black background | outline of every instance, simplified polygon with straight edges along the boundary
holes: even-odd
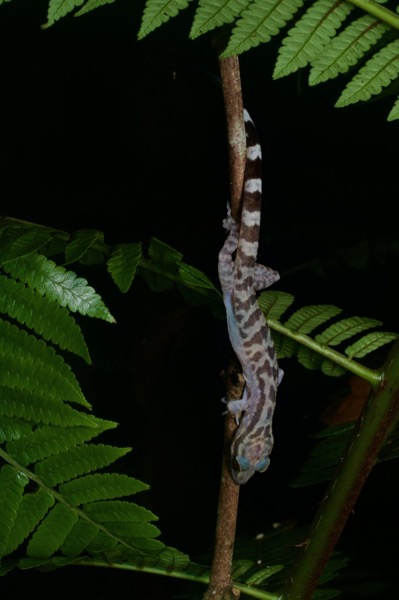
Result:
[[[81,18],[67,17],[48,30],[40,29],[46,14],[46,2],[15,1],[0,7],[0,99],[1,103],[0,182],[2,213],[69,231],[90,227],[104,231],[106,242],[147,240],[154,235],[182,252],[186,261],[216,279],[216,256],[225,236],[221,226],[228,194],[227,148],[217,60],[209,36],[187,42],[193,11],[189,9],[141,42],[136,41],[143,5],[121,0]],[[295,294],[298,307],[310,303],[333,303],[345,308],[345,315],[360,314],[383,320],[386,330],[398,331],[396,299],[398,256],[396,250],[397,123],[385,123],[395,97],[340,110],[333,107],[346,78],[309,89],[305,71],[274,82],[271,76],[279,42],[272,42],[241,57],[244,100],[258,127],[264,154],[264,200],[260,260],[281,271],[278,288]],[[85,274],[104,297],[120,326],[82,323],[95,365],[91,370],[76,366],[96,415],[122,423],[105,441],[133,447],[133,454],[121,461],[120,469],[151,483],[151,491],[136,499],[159,515],[163,541],[193,555],[210,551],[215,518],[222,429],[220,398],[224,395],[220,375],[230,354],[223,322],[215,321],[206,308],[187,307],[176,292],[154,296],[139,279],[131,292],[122,298],[99,268]],[[282,365],[286,374],[280,389],[275,421],[275,445],[271,468],[264,477],[255,477],[242,491],[238,534],[250,536],[269,529],[273,521],[306,520],[312,516],[324,491],[322,486],[303,491],[286,489],[306,453],[305,440],[318,427],[318,417],[333,396],[347,393],[347,379],[331,380],[303,370],[292,360]],[[395,554],[390,548],[397,538],[397,467],[394,463],[379,466],[372,474],[342,540],[341,548],[354,556],[355,567],[377,571],[381,580],[394,583]],[[55,573],[15,572],[0,582],[10,598],[21,598],[28,588],[40,588],[42,598],[67,597],[74,593],[96,598],[169,598],[183,588],[181,583],[139,574],[72,567]],[[376,367],[384,358],[384,351],[374,359]]]

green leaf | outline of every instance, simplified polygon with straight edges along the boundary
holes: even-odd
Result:
[[[27,556],[35,558],[44,558],[49,557],[57,551],[60,547],[78,519],[78,514],[63,504],[57,504],[50,511],[46,518],[40,524],[33,535],[27,547]]]
[[[272,565],[274,566],[269,566],[258,571],[247,579],[245,583],[248,585],[259,585],[265,580],[269,578],[276,573],[284,569],[284,565]]]
[[[377,320],[368,318],[355,316],[355,317],[346,318],[330,326],[323,332],[315,337],[315,341],[332,346],[337,345],[356,334],[368,329],[382,325],[382,322]]]
[[[233,561],[232,571],[232,576],[233,580],[238,580],[245,573],[253,567],[254,563],[252,560],[242,559],[238,560]]]
[[[11,441],[7,443],[7,451],[12,457],[16,461],[23,465],[27,465],[42,459],[59,453],[71,447],[78,445],[99,435],[102,431],[100,427],[96,429],[91,427],[73,427],[69,428],[53,426],[42,426],[22,438]]]
[[[139,261],[142,255],[142,247],[141,243],[132,243],[128,244],[118,244],[113,249],[110,257],[107,262],[107,269],[118,288],[124,293],[128,291],[134,278]]]
[[[281,316],[289,307],[294,302],[294,298],[291,294],[279,291],[271,290],[269,291],[265,291],[261,293],[258,299],[259,305],[263,313],[268,319],[279,320]]]
[[[14,526],[15,521],[17,517],[18,509],[22,500],[23,491],[29,480],[26,475],[19,471],[9,465],[4,465],[0,471],[0,558],[4,555],[8,545],[9,538]]]
[[[100,474],[99,473],[92,475],[88,475],[61,485],[59,488],[60,493],[66,498],[68,502],[74,505],[124,496],[132,495],[149,488],[147,484],[128,476],[115,473],[106,473]]]
[[[55,301],[64,307],[68,307],[71,311],[94,317],[100,318],[111,323],[115,321],[100,297],[85,279],[77,277],[75,273],[55,264],[44,256],[33,253],[26,257],[8,262],[4,269],[14,277],[26,283],[51,300]]]
[[[277,35],[280,31],[294,15],[303,5],[303,0],[254,0],[241,14],[234,28],[227,47],[222,56],[230,56],[235,54],[239,54],[262,43],[270,41],[273,36]]]
[[[212,0],[212,2],[205,0],[199,0],[198,7],[194,19],[190,34],[191,40],[224,24],[233,22],[240,13],[248,4],[250,0]]]
[[[399,95],[395,102],[393,107],[388,115],[387,119],[389,122],[394,120],[399,119]]]
[[[49,2],[47,16],[47,23],[42,27],[46,28],[49,27],[53,24],[60,19],[65,16],[75,8],[83,4],[84,0],[50,0]]]
[[[53,486],[98,469],[107,466],[126,454],[131,451],[131,448],[120,448],[102,444],[85,444],[80,446],[70,448],[64,452],[43,460],[35,465],[35,472],[47,486]]]
[[[338,365],[332,361],[328,360],[324,360],[321,365],[321,369],[324,374],[328,376],[331,376],[336,377],[341,376],[347,373],[346,368],[345,370],[342,366]]]
[[[339,314],[343,310],[331,305],[315,305],[304,307],[295,312],[284,324],[286,327],[298,333],[304,334],[308,334],[316,328],[328,320]]]
[[[109,531],[118,538],[126,539],[130,539],[134,546],[134,538],[154,538],[160,536],[160,530],[155,526],[147,522],[133,522],[107,521],[106,526]]]
[[[377,20],[372,15],[365,15],[349,24],[338,36],[334,37],[317,58],[312,61],[312,66],[309,77],[309,85],[314,85],[336,77],[341,73],[346,73],[350,67],[356,65],[365,54],[389,29],[387,25]]]
[[[63,349],[71,351],[90,363],[89,353],[79,326],[69,314],[67,310],[22,284],[0,274],[0,311],[24,324],[46,340],[52,341]]]
[[[54,505],[54,497],[42,489],[38,489],[35,493],[25,494],[19,506],[16,519],[14,523],[14,527],[9,538],[6,554],[10,553],[18,547],[30,534],[47,513],[50,507]]]
[[[104,241],[104,235],[101,231],[84,229],[74,233],[65,248],[65,255],[66,263],[71,263],[79,260],[83,264],[89,265],[104,262],[104,255],[106,251],[106,247]]]
[[[157,517],[152,513],[146,509],[130,502],[120,501],[104,501],[102,502],[95,502],[85,505],[84,509],[88,516],[95,520],[100,522],[115,521],[126,522],[130,521],[139,522],[149,522],[147,521],[157,520]]]
[[[349,358],[360,358],[382,346],[391,342],[397,338],[398,334],[390,332],[373,332],[363,337],[353,344],[345,349],[345,354],[349,356]]]
[[[141,26],[138,35],[139,40],[143,38],[162,24],[167,22],[171,17],[175,17],[178,13],[189,5],[190,0],[147,0],[144,10]]]
[[[274,71],[273,78],[283,77],[298,70],[317,58],[341,25],[354,6],[344,0],[316,0],[303,16],[299,19],[283,41],[279,50],[279,54]]]
[[[80,10],[76,12],[74,16],[76,17],[81,16],[97,8],[106,4],[110,4],[114,2],[116,0],[88,0]]]
[[[0,320],[0,355],[2,362],[2,367],[0,371],[0,385],[16,389],[28,390],[34,393],[51,395],[62,399],[81,404],[89,408],[89,406],[80,389],[79,385],[70,368],[63,360],[61,356],[55,353],[52,347],[46,346],[44,342],[5,321]]]
[[[5,441],[10,441],[21,438],[31,432],[33,425],[29,423],[22,419],[19,419],[15,417],[10,417],[0,416],[0,443],[3,443]]]
[[[343,107],[361,101],[365,101],[370,99],[372,95],[378,94],[394,80],[397,78],[399,71],[399,39],[397,39],[384,47],[370,59],[367,62],[359,71],[348,84],[340,96],[335,105],[337,107]]]
[[[18,225],[14,226],[3,220],[0,234],[0,264],[22,257],[40,249],[48,243],[51,239],[53,230],[39,227],[31,227],[26,229]]]
[[[14,417],[19,417],[37,424],[47,424],[69,426],[78,425],[91,426],[96,427],[90,420],[87,415],[72,408],[60,399],[50,395],[18,389],[0,386],[0,414],[4,416]]]
[[[80,555],[95,538],[99,533],[99,528],[85,519],[79,518],[72,528],[71,530],[64,540],[61,546],[61,551],[66,555],[71,557]]]
[[[349,438],[354,426],[354,422],[330,427],[324,429],[313,437],[317,440],[311,448],[309,456],[306,460],[302,467],[302,473],[290,484],[294,487],[300,487],[314,484],[329,480],[331,478],[348,442]]]

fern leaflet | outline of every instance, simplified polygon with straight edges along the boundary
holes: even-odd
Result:
[[[5,271],[36,290],[50,299],[57,302],[64,307],[68,307],[71,311],[94,317],[100,318],[111,323],[116,322],[98,294],[94,290],[85,279],[77,277],[75,273],[55,264],[44,256],[33,253],[28,256],[9,262],[3,267]]]
[[[50,0],[49,2],[47,16],[47,23],[42,27],[49,27],[57,21],[72,11],[77,7],[83,4],[84,0]]]
[[[106,4],[110,4],[114,2],[116,0],[87,0],[83,7],[78,11],[75,14],[75,16],[81,16],[97,8]]]
[[[34,471],[45,484],[52,487],[56,485],[67,481],[79,476],[109,465],[119,458],[131,451],[131,448],[122,448],[101,444],[81,444],[83,445],[70,447],[64,452],[61,451],[55,455],[42,460],[35,465]]]
[[[388,26],[368,14],[354,21],[328,44],[319,56],[311,62],[311,68],[309,76],[309,84],[314,85],[336,77],[341,73],[347,72],[349,68],[357,64],[367,51],[381,38],[383,34],[389,30]]]
[[[388,115],[387,119],[389,122],[394,120],[399,119],[399,97],[398,97],[395,102],[393,107]]]
[[[34,331],[45,339],[57,344],[62,349],[71,351],[90,363],[90,357],[83,336],[79,327],[68,311],[19,282],[0,274],[0,312],[5,313]]]
[[[110,473],[99,473],[92,475],[88,475],[60,485],[59,490],[69,503],[76,505],[104,499],[112,499],[117,497],[128,496],[149,488],[150,487],[140,481],[122,474]]]
[[[317,0],[296,23],[282,43],[273,76],[275,78],[279,78],[294,72],[317,58],[354,7],[344,0]]]
[[[388,86],[393,80],[397,78],[399,71],[399,38],[384,47],[365,64],[348,84],[338,99],[335,105],[337,107],[343,107],[361,101],[366,101],[373,95],[379,94],[383,88]]]
[[[210,2],[207,0],[199,0],[198,6],[190,33],[190,37],[193,39],[215,28],[234,21],[239,13],[247,6],[250,0],[214,0]]]
[[[89,265],[96,264],[104,262],[104,255],[107,250],[107,248],[104,242],[104,235],[102,232],[95,230],[81,230],[74,233],[65,248],[65,255],[66,263],[71,263],[79,260],[82,264]]]
[[[175,17],[180,11],[186,8],[191,0],[147,0],[146,5],[144,9],[141,26],[138,35],[139,40],[143,38],[162,24],[167,22],[171,17]]]
[[[303,0],[254,0],[242,13],[240,17],[237,21],[226,49],[222,56],[230,56],[234,54],[239,54],[262,43],[268,42],[273,36],[277,35],[298,10],[303,6]]]
[[[141,243],[131,243],[129,244],[119,244],[114,247],[107,262],[107,269],[118,288],[124,293],[128,291],[134,278],[139,261],[142,255],[142,248]]]
[[[90,407],[80,389],[79,385],[70,368],[63,360],[61,356],[55,353],[54,349],[23,330],[5,321],[0,320],[0,352],[2,357],[3,365],[0,371],[0,384],[15,389],[27,390],[39,394],[47,394]]]
[[[398,336],[398,334],[390,332],[372,332],[360,339],[350,346],[345,349],[345,353],[351,358],[360,358],[382,346],[394,341]]]

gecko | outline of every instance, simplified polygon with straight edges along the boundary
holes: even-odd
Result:
[[[282,377],[282,372],[278,366],[275,348],[270,330],[258,303],[257,291],[268,287],[279,279],[279,274],[271,268],[256,263],[259,241],[262,193],[261,165],[262,155],[255,126],[248,112],[244,108],[244,120],[246,135],[246,159],[241,207],[241,216],[239,224],[233,219],[229,203],[227,209],[227,217],[222,223],[228,234],[218,258],[218,272],[223,294],[229,336],[232,347],[241,365],[245,383],[243,397],[239,400],[227,401],[227,410],[241,419],[231,446],[231,470],[234,481],[239,485],[245,484],[255,472],[264,472],[269,466],[269,456],[273,445],[272,420],[276,399],[277,387]]]

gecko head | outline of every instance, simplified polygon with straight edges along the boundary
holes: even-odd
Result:
[[[256,460],[256,462],[251,461],[249,457],[237,455],[232,458],[232,472],[233,478],[236,484],[241,485],[245,484],[252,476],[256,472],[262,472],[266,471],[270,463],[270,460],[268,456],[265,456]]]

